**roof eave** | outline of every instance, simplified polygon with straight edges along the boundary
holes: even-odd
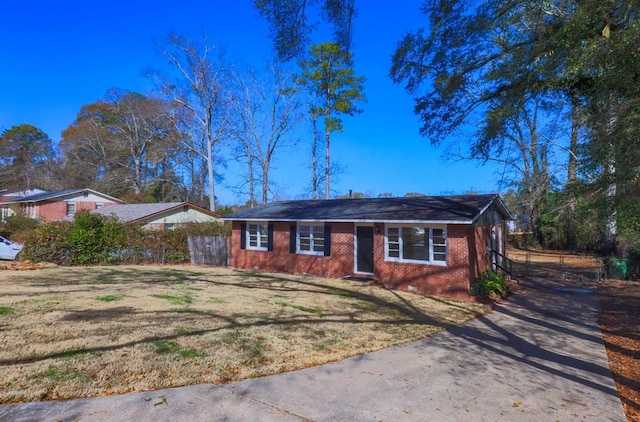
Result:
[[[29,199],[29,197],[25,197],[28,199],[19,199],[13,200],[3,201],[0,203],[7,204],[34,203],[54,200],[67,197],[76,195],[80,193],[86,192],[90,192],[96,195],[113,201],[114,202],[122,204],[125,202],[119,199],[88,188],[83,188],[85,189],[81,189],[66,191],[62,191],[58,194],[54,194],[41,198],[33,199]]]
[[[136,224],[145,223],[149,220],[153,220],[161,217],[165,214],[170,213],[186,206],[193,209],[215,218],[219,218],[219,214],[196,205],[188,202],[184,202],[174,206],[145,216],[130,220],[126,223]]]
[[[393,224],[452,224],[469,225],[474,222],[471,220],[424,220],[415,219],[409,220],[387,219],[298,219],[270,218],[266,217],[262,218],[223,218],[220,220],[225,221],[270,222],[283,222],[322,223],[330,222],[333,223],[349,223],[372,224],[376,223]]]
[[[507,220],[513,220],[514,218],[506,206],[506,205],[497,193],[492,200],[485,205],[472,220],[472,224],[475,224],[480,217],[492,206],[497,203],[498,207]]]

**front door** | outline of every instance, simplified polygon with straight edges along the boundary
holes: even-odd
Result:
[[[373,227],[369,226],[356,226],[356,272],[361,273],[367,273],[372,274],[374,270],[373,263]]]

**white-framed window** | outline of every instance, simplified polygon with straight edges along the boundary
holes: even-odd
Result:
[[[435,264],[438,265],[446,265],[447,255],[447,245],[446,228],[442,227],[417,226],[407,225],[401,225],[399,226],[389,226],[386,228],[385,245],[385,260],[403,262]]]
[[[324,224],[298,224],[297,228],[296,245],[297,243],[296,252],[303,254],[321,255],[325,255],[325,228]]]
[[[35,203],[31,202],[26,204],[21,204],[21,207],[22,215],[32,218],[35,218]]]
[[[2,207],[2,221],[3,221],[10,216],[11,216],[10,208],[8,207]]]
[[[268,223],[248,223],[246,227],[246,249],[263,250],[268,250]]]
[[[75,203],[73,202],[67,202],[66,205],[66,216],[67,216],[71,217],[75,215]]]
[[[98,210],[104,208],[104,204],[100,202],[96,202],[98,203],[95,203],[95,209]]]

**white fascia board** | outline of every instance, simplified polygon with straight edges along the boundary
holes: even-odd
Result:
[[[232,219],[220,218],[224,221],[236,221],[259,222],[263,222],[267,221],[272,222],[288,222],[295,223],[293,222],[310,223],[324,223],[328,222],[335,223],[356,223],[360,224],[365,223],[373,224],[373,223],[396,224],[451,224],[468,225],[472,224],[472,220],[383,220],[361,219],[350,219],[346,220],[340,219],[325,219],[321,220],[317,219],[280,219],[258,218],[236,218]]]
[[[493,199],[471,220],[471,224],[475,224],[478,219],[494,204],[498,207],[497,208],[501,209],[503,214],[507,217],[505,220],[512,220],[515,218],[511,214],[506,205],[502,200],[499,195]]]

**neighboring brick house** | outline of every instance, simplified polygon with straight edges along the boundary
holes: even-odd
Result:
[[[84,188],[86,189],[79,189],[65,190],[53,192],[41,192],[35,194],[4,199],[0,202],[3,218],[13,215],[20,214],[35,219],[46,221],[54,221],[67,220],[73,217],[75,213],[81,210],[93,210],[114,205],[124,203],[121,200],[93,190]]]
[[[165,229],[170,230],[182,224],[189,223],[200,223],[217,221],[221,215],[188,202],[174,202],[170,203],[149,203],[135,204],[117,205],[93,211],[105,216],[113,216],[123,223],[136,224],[148,229]]]
[[[232,221],[232,243],[231,266],[240,269],[315,275],[330,278],[359,277],[372,279],[388,288],[432,295],[469,299],[470,283],[481,273],[490,268],[505,256],[506,236],[505,222],[513,217],[497,194],[424,197],[310,200],[276,202],[238,212],[222,219]]]

